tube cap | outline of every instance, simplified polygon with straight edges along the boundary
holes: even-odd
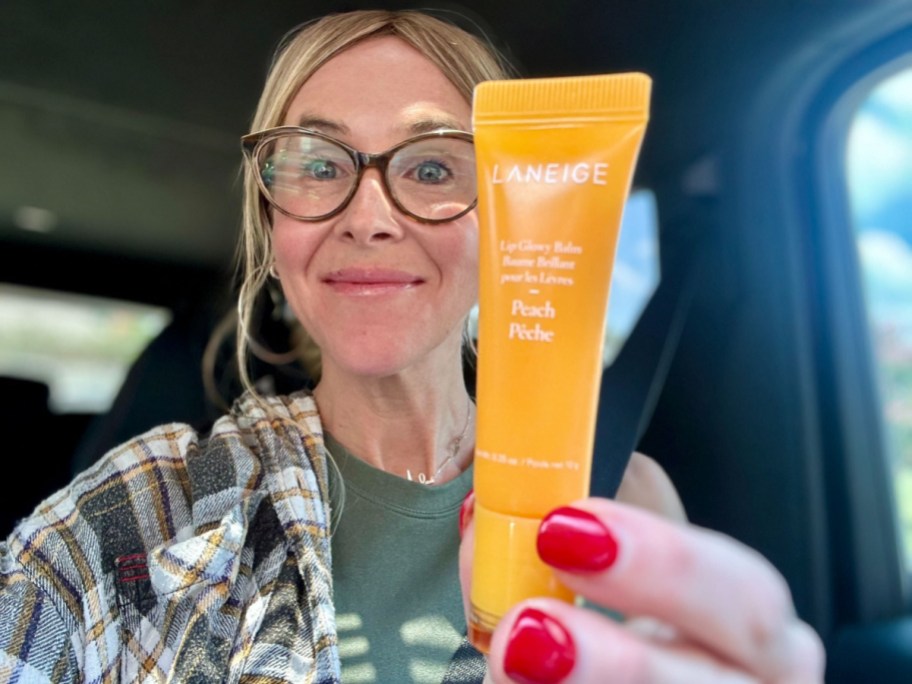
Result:
[[[572,602],[575,594],[557,581],[552,569],[539,558],[536,547],[540,519],[501,514],[491,511],[476,501],[474,512],[474,528],[475,542],[471,599],[472,621],[476,629],[491,632],[505,613],[518,602],[529,598],[547,596]]]

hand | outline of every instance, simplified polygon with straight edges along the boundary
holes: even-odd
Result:
[[[550,599],[533,599],[517,605],[501,621],[493,635],[487,680],[499,684],[580,684],[584,682],[643,683],[648,682],[749,683],[792,684],[823,681],[824,651],[816,632],[797,618],[785,580],[762,556],[731,538],[690,525],[669,522],[649,513],[610,500],[591,498],[550,513],[539,532],[539,555],[555,569],[561,581],[586,600],[636,618],[620,623],[590,610]],[[460,571],[467,616],[473,542],[470,498],[464,508]]]

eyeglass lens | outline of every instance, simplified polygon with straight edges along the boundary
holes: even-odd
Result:
[[[327,215],[340,208],[348,199],[358,178],[356,161],[348,150],[324,138],[300,133],[279,136],[262,145],[257,156],[257,163],[270,200],[283,211],[300,218],[315,218]],[[422,219],[441,221],[457,216],[475,201],[476,189],[474,147],[470,141],[454,137],[436,136],[416,140],[397,149],[388,160],[385,176],[387,190],[402,209]]]

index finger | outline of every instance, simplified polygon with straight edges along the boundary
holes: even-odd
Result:
[[[822,667],[822,648],[797,619],[786,582],[765,558],[737,541],[718,533],[669,522],[648,513],[604,499],[589,499],[553,512],[543,521],[539,538],[539,552],[545,562],[556,568],[560,579],[569,588],[593,602],[629,615],[654,617],[676,628],[682,635],[765,679],[775,679],[787,673],[818,671]]]

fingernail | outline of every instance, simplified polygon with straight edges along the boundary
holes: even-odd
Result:
[[[544,562],[558,569],[574,572],[589,572],[602,571],[608,568],[615,562],[619,548],[614,537],[601,521],[589,512],[569,507],[563,507],[555,510],[545,517],[540,526],[537,541],[538,554]]]
[[[518,684],[556,684],[564,679],[573,669],[576,656],[575,645],[569,632],[556,620],[540,610],[533,608],[527,608],[519,614],[510,633],[504,660],[504,672]]]
[[[472,519],[474,508],[474,488],[466,495],[459,512],[459,533],[460,539],[463,537],[465,529]]]

